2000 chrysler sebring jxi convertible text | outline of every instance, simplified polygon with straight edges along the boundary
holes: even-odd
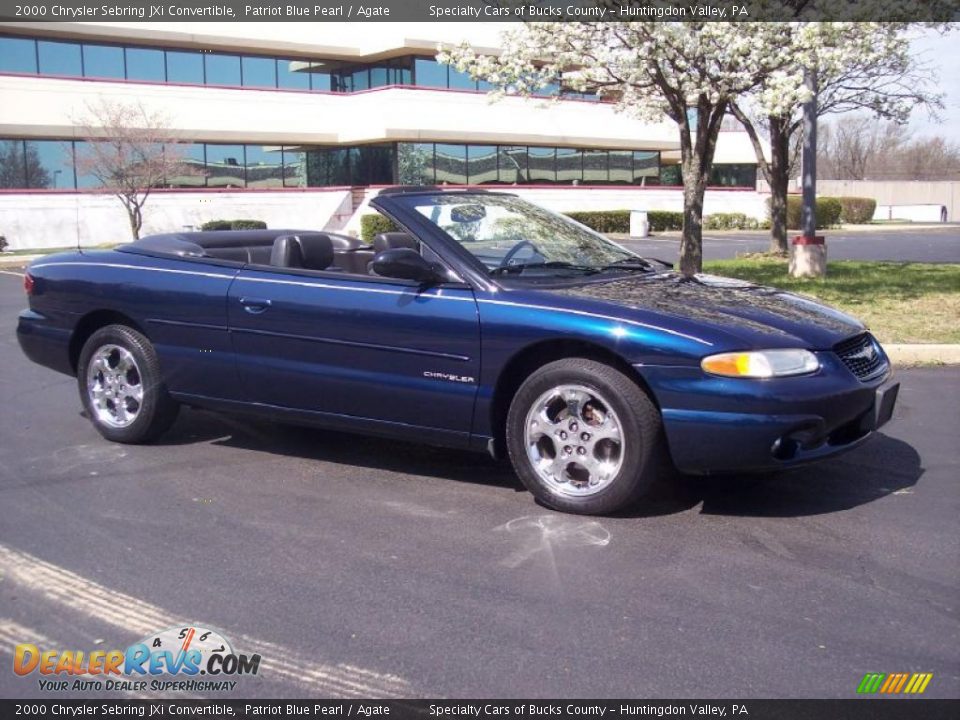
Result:
[[[154,439],[172,424],[180,404],[507,454],[521,480],[537,498],[553,508],[580,513],[609,513],[637,499],[655,478],[660,456],[691,473],[777,469],[830,456],[855,446],[891,417],[898,386],[885,383],[891,370],[882,348],[858,321],[797,295],[711,276],[682,277],[662,263],[643,259],[584,227],[508,194],[399,188],[381,193],[372,204],[406,231],[379,234],[371,248],[351,237],[293,230],[155,235],[112,251],[64,253],[33,262],[24,278],[31,308],[21,314],[17,337],[32,360],[77,377],[83,405],[99,432],[110,440],[133,443]]]

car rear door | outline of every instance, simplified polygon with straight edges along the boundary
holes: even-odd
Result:
[[[251,402],[331,416],[348,427],[351,419],[379,420],[384,423],[436,429],[440,435],[468,435],[479,374],[479,319],[473,292],[467,284],[450,284],[424,289],[413,282],[335,272],[298,270],[265,266],[246,266],[231,286],[228,299],[228,317],[244,393]]]

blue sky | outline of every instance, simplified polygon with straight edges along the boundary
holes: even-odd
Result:
[[[939,76],[939,87],[941,92],[945,93],[945,110],[941,113],[943,124],[937,124],[929,119],[926,112],[921,110],[912,117],[909,127],[918,135],[940,135],[955,143],[960,144],[960,23],[953,23],[954,31],[944,36],[930,32],[925,32],[912,42],[912,50],[915,55],[932,66]]]

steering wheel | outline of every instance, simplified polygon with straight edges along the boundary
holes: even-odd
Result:
[[[523,240],[514,245],[504,256],[500,262],[498,268],[504,268],[510,266],[512,260],[519,252],[519,251],[528,246],[532,248],[535,252],[539,254],[539,251],[531,241]]]

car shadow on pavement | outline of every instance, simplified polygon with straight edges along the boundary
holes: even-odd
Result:
[[[154,444],[161,445],[183,445],[207,442],[220,446],[233,447],[348,466],[381,470],[404,474],[448,479],[463,482],[525,490],[507,464],[495,461],[485,453],[477,453],[363,435],[271,422],[239,416],[223,415],[184,408],[173,427]]]
[[[766,517],[796,517],[823,514],[847,510],[895,493],[909,493],[924,472],[919,454],[906,442],[879,433],[863,446],[845,455],[813,465],[783,471],[757,474],[727,474],[712,476],[688,476],[675,473],[655,488],[648,500],[639,508],[623,513],[619,517],[640,517],[671,514],[699,506],[702,514]]]
[[[620,513],[616,517],[635,518],[674,514],[698,507],[703,514],[768,517],[798,517],[846,510],[895,493],[909,493],[924,472],[918,452],[907,443],[880,433],[875,438],[848,454],[818,464],[775,473],[694,477],[672,472],[656,484],[640,506]],[[155,444],[175,446],[207,442],[218,445],[343,465],[526,491],[506,462],[495,462],[485,454],[429,446],[388,439],[275,423],[185,409],[173,427]]]

